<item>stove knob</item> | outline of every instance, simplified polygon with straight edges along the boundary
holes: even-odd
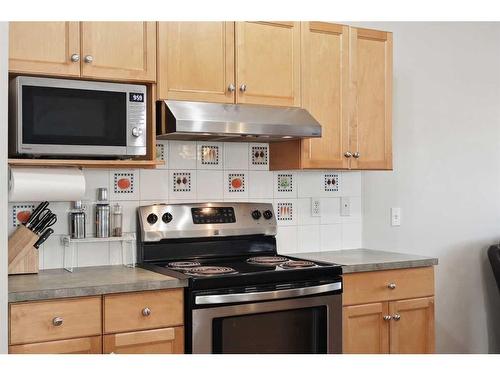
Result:
[[[260,211],[258,210],[253,210],[251,214],[254,220],[256,220],[260,219],[262,215]]]
[[[173,218],[171,213],[167,212],[162,215],[162,221],[165,223],[169,223]]]
[[[265,210],[263,213],[264,218],[268,220],[272,218],[273,216],[273,214],[271,210]]]
[[[156,223],[158,220],[158,216],[156,214],[152,213],[147,216],[147,222],[152,225]]]

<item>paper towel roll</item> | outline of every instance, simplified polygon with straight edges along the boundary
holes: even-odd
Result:
[[[85,191],[85,178],[83,172],[76,168],[20,168],[10,168],[9,201],[13,202],[50,201],[71,201],[80,200],[84,197]]]

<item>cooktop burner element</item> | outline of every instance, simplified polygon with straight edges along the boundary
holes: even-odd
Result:
[[[183,270],[184,269],[186,269],[201,266],[201,265],[199,262],[195,261],[180,261],[176,262],[171,262],[166,265],[170,268],[177,269]]]
[[[230,274],[234,274],[238,271],[230,267],[216,266],[198,266],[200,267],[187,268],[184,272],[189,275],[196,276],[212,276]]]
[[[291,261],[284,263],[280,265],[283,268],[292,269],[303,268],[307,268],[316,266],[316,264],[310,261],[302,260],[291,260]]]
[[[281,256],[256,256],[258,257],[253,257],[248,259],[247,262],[249,263],[261,265],[268,265],[266,266],[275,265],[279,265],[281,264],[289,261],[289,259],[285,257]]]

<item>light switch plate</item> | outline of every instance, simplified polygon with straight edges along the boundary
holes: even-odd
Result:
[[[350,199],[349,197],[341,197],[341,216],[350,216],[350,207],[351,209]]]
[[[392,207],[391,210],[391,225],[394,226],[400,226],[401,224],[401,208],[399,207]]]
[[[320,217],[321,215],[321,208],[320,199],[318,198],[311,198],[311,216],[316,217]]]

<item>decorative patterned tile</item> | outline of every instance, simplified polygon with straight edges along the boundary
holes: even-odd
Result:
[[[277,204],[277,220],[280,221],[292,221],[294,216],[293,204],[290,202],[281,202]]]
[[[191,172],[174,172],[172,181],[173,185],[173,191],[176,192],[190,192],[192,191]]]
[[[184,200],[186,201],[191,199],[194,200],[196,199],[196,189],[197,185],[196,182],[197,170],[169,170],[169,183],[168,181],[169,189],[168,198],[169,202],[172,200]],[[144,200],[147,200],[147,197],[143,197]]]
[[[15,229],[21,224],[26,222],[29,218],[32,212],[35,207],[35,204],[29,203],[17,203],[12,205],[11,216],[10,221],[11,227]]]
[[[222,169],[223,165],[223,143],[217,142],[197,142],[197,169]]]
[[[245,190],[245,174],[243,173],[229,173],[228,175],[227,184],[229,192],[244,192]]]
[[[277,188],[278,192],[292,192],[293,190],[293,175],[291,174],[287,174],[279,173],[277,176]]]
[[[269,154],[268,148],[268,144],[251,144],[249,148],[249,170],[268,170]]]
[[[338,173],[327,173],[325,174],[324,175],[324,191],[327,192],[337,192],[339,191],[340,179],[340,174]]]
[[[297,191],[298,177],[297,173],[289,171],[281,171],[277,172],[274,172],[274,198],[297,198]]]
[[[156,144],[156,161],[161,161],[164,163],[156,166],[157,169],[168,169],[167,165],[168,145],[168,141],[157,141]]]
[[[140,170],[118,170],[110,171],[110,182],[109,184],[110,188],[108,192],[108,196],[109,200],[139,200],[140,196],[139,192],[140,188]]]

